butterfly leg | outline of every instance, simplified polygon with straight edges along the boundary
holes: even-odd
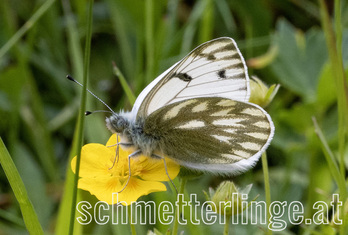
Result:
[[[127,181],[124,187],[119,191],[116,193],[121,193],[127,186],[129,182],[131,177],[131,173],[130,160],[133,157],[135,157],[139,155],[140,153],[141,155],[141,150],[138,150],[132,153],[133,154],[128,155],[128,171],[129,173]]]
[[[119,156],[119,144],[117,144],[115,156],[112,166],[109,168],[109,170],[113,168],[115,164],[115,162],[118,162]]]
[[[127,146],[128,147],[134,145],[131,143],[119,143],[119,138],[118,140],[119,135],[117,133],[117,143],[113,145],[107,146],[108,147],[112,147],[117,146],[116,149],[115,157],[112,165],[109,169],[109,170],[113,168],[116,162],[117,163],[119,159],[119,145]]]
[[[174,183],[170,177],[167,169],[167,165],[166,162],[165,157],[160,156],[155,154],[152,154],[153,157],[162,159],[163,160],[166,174],[174,188],[175,188],[176,193],[178,194],[178,191]]]
[[[118,162],[119,156],[119,141],[118,137],[119,137],[117,133],[116,141],[117,139],[117,143],[113,145],[109,146],[106,147],[112,147],[116,145],[117,146],[116,149],[115,157],[112,165],[109,169],[109,170],[113,168],[115,164],[115,162]]]

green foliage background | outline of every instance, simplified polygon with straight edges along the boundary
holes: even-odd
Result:
[[[340,146],[339,123],[335,70],[330,66],[329,55],[321,21],[320,8],[317,1],[277,0],[247,1],[227,0],[168,0],[101,0],[94,3],[89,88],[116,111],[123,109],[130,110],[131,104],[113,70],[112,61],[118,66],[134,93],[138,94],[148,83],[199,44],[217,37],[227,36],[235,39],[249,66],[249,75],[256,75],[268,84],[280,83],[281,87],[275,99],[267,109],[273,119],[276,129],[275,137],[267,151],[272,201],[300,201],[304,204],[306,217],[314,214],[313,204],[320,200],[330,203],[332,193],[339,193],[338,188],[323,152],[311,118],[315,116],[337,161],[344,155],[345,163],[338,163],[342,179],[346,179],[344,173],[348,167],[348,151],[345,140]],[[66,80],[65,75],[70,74],[81,82],[83,75],[83,51],[86,35],[87,13],[87,1],[81,0],[63,1],[47,0],[2,0],[0,5],[0,134],[23,181],[44,232],[48,234],[66,234],[66,218],[70,212],[63,195],[70,193],[67,178],[71,176],[69,157],[75,154],[72,144],[80,104],[81,88]],[[27,234],[19,207],[4,171],[0,170],[0,234]],[[85,142],[105,143],[110,135],[104,124],[105,114],[94,114],[85,119]],[[262,165],[261,161],[254,169],[242,175],[231,178],[240,187],[252,183],[253,187],[249,196],[249,200],[260,194],[258,200],[265,200]],[[212,175],[204,175],[188,181],[187,192],[198,194],[201,201],[205,200],[203,191],[216,186],[225,178]],[[283,234],[334,234],[340,230],[336,227],[329,225],[294,226],[289,223]],[[76,227],[75,234],[98,234],[102,232],[112,234],[130,233],[127,225],[92,225]],[[346,74],[348,64],[348,1],[343,1],[338,8],[341,12],[342,51]],[[178,228],[189,234],[201,234],[222,233],[222,225],[202,226],[189,225]],[[250,225],[232,225],[229,231],[241,234],[263,234],[267,227]],[[172,227],[158,224],[154,226],[136,225],[137,232],[142,235],[154,227],[163,233]],[[155,193],[140,200],[173,200],[173,193],[169,192]],[[87,110],[105,110],[104,106],[89,95],[87,103]],[[95,198],[87,192],[81,192],[80,198],[96,202]],[[331,17],[333,15],[334,1],[327,1]],[[347,137],[347,125],[343,136]]]

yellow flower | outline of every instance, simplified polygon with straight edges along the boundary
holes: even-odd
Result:
[[[117,203],[117,201],[113,201],[113,194],[122,190],[126,184],[129,176],[128,161],[128,155],[132,153],[131,151],[123,150],[120,146],[119,151],[119,160],[114,164],[116,153],[116,133],[110,137],[106,145],[92,143],[82,146],[81,157],[78,188],[89,191],[91,194],[96,196],[100,201],[104,201],[109,204]],[[128,184],[124,190],[118,194],[118,201],[124,205],[129,205],[141,196],[154,192],[162,191],[166,191],[166,186],[158,181],[170,181],[165,171],[164,162],[162,159],[156,159],[142,155],[131,158],[130,163],[131,173],[131,177]],[[178,174],[180,170],[180,166],[170,159],[166,157],[167,170],[171,179],[174,179]],[[76,158],[75,156],[70,163],[75,174]],[[114,200],[116,200],[115,195]]]

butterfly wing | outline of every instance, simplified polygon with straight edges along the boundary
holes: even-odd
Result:
[[[242,101],[248,101],[249,97],[249,79],[245,62],[234,40],[230,38],[222,37],[205,43],[199,46],[192,51],[183,59],[171,67],[157,78],[145,88],[136,101],[132,111],[133,116],[141,117],[145,117],[156,110],[166,105],[180,101],[198,97],[222,97]]]
[[[144,133],[150,135],[158,140],[158,150],[160,154],[164,154],[178,162],[180,164],[190,168],[215,172],[233,174],[241,173],[251,168],[259,158],[261,154],[268,146],[274,134],[274,126],[270,117],[263,109],[254,104],[223,98],[214,97],[202,97],[177,102],[163,107],[150,114],[146,119],[144,129]]]

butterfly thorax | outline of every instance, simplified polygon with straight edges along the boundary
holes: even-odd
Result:
[[[149,156],[152,156],[158,146],[158,140],[154,136],[144,133],[144,119],[139,117],[136,121],[132,121],[127,113],[122,113],[120,114],[114,114],[106,119],[106,124],[109,130],[113,133],[117,133],[121,138],[120,143],[122,146],[134,148],[136,150],[141,150],[142,154]]]

